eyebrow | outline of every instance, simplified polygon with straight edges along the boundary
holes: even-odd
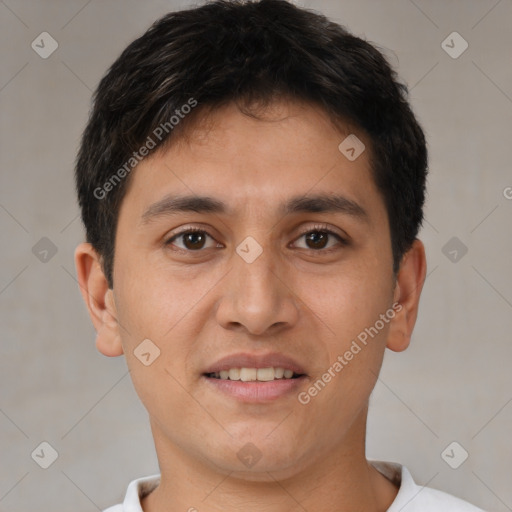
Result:
[[[300,213],[342,213],[353,217],[358,220],[369,223],[369,216],[365,209],[358,203],[342,195],[324,194],[305,196],[295,196],[280,205],[277,213],[282,216]],[[232,214],[232,210],[222,201],[208,196],[186,195],[168,195],[147,208],[141,218],[143,225],[160,217],[167,216],[178,213],[193,212],[199,213]]]

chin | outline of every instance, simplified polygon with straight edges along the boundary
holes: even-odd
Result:
[[[212,458],[210,452],[210,461],[215,465],[217,470],[221,468],[232,477],[242,480],[258,482],[271,482],[278,478],[285,479],[293,476],[302,471],[308,458],[303,451],[304,447],[291,442],[292,438],[290,435],[289,443],[285,443],[282,439],[268,437],[268,431],[259,436],[255,435],[248,436],[242,440],[234,436],[233,442],[226,446],[222,453],[218,453]],[[237,447],[233,455],[233,446]]]

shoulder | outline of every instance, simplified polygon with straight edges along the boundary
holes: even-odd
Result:
[[[399,491],[394,501],[387,512],[439,512],[440,510],[454,512],[484,512],[483,510],[461,499],[442,491],[416,484],[407,468],[397,463],[378,461],[369,461],[374,467],[390,480],[399,485]]]
[[[160,482],[160,474],[149,476],[137,479],[130,482],[127,488],[123,503],[115,505],[103,510],[103,512],[142,512],[141,502],[141,498],[153,491],[157,487]]]
[[[411,496],[408,504],[403,507],[403,512],[421,512],[425,511],[426,512],[443,510],[455,512],[484,512],[483,510],[465,501],[447,493],[434,489],[423,487],[419,487],[419,491],[416,496]]]

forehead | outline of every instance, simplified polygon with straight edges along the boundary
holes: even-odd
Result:
[[[282,102],[258,113],[256,118],[244,114],[233,103],[214,110],[203,117],[197,115],[192,123],[174,139],[170,138],[167,145],[145,159],[136,168],[124,202],[130,202],[140,218],[146,216],[149,208],[158,209],[157,202],[170,195],[214,197],[224,204],[224,209],[232,214],[252,207],[255,200],[275,209],[277,214],[290,212],[300,196],[329,195],[345,198],[345,209],[370,211],[374,206],[383,207],[382,200],[375,186],[370,169],[369,141],[365,134],[348,126],[335,126],[323,110],[308,103]],[[364,151],[352,161],[343,150],[348,136],[357,138],[364,146]],[[285,204],[285,198],[291,199]]]

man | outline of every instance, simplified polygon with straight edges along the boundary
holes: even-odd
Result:
[[[221,1],[167,15],[126,48],[99,84],[90,119],[84,133],[76,168],[77,189],[88,241],[77,248],[75,257],[80,286],[97,333],[97,348],[107,356],[125,355],[135,388],[149,414],[161,474],[130,482],[124,502],[108,511],[239,511],[479,511],[476,507],[439,491],[418,487],[405,466],[365,459],[365,438],[368,400],[376,382],[386,347],[397,352],[408,348],[426,272],[425,250],[417,235],[422,222],[427,160],[425,137],[406,100],[406,90],[376,48],[323,17],[281,0],[263,0],[254,3]]]

